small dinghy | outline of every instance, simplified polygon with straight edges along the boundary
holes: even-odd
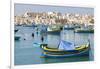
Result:
[[[14,39],[18,41],[19,39],[20,41],[21,36],[17,35],[16,36],[15,34]]]
[[[18,29],[15,29],[14,31],[15,33],[18,32]]]

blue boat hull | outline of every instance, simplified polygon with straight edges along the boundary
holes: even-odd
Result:
[[[59,55],[55,55],[47,54],[43,54],[44,57],[51,58],[63,58],[76,56],[89,56],[89,50],[88,49],[79,53],[71,54]]]

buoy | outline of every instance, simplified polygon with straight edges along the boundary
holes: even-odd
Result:
[[[32,33],[32,37],[34,37],[34,33]]]
[[[24,40],[26,40],[25,37]]]
[[[41,39],[42,43],[44,41],[44,37],[42,35]]]

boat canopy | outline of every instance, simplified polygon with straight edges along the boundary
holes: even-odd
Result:
[[[61,40],[61,41],[58,48],[60,50],[75,50],[75,48],[74,43],[66,42],[68,41]]]

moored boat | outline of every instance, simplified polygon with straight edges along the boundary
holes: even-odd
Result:
[[[14,37],[15,40],[20,40],[21,37],[16,35]]]
[[[15,29],[14,31],[15,33],[18,32],[18,29]]]
[[[86,50],[78,53],[70,54],[48,54],[44,52],[44,56],[50,58],[63,58],[75,56],[82,56],[89,55],[89,50]]]
[[[58,28],[55,24],[54,26],[49,26],[47,29],[47,33],[50,34],[60,34],[61,30],[59,26]]]
[[[86,29],[75,29],[75,32],[78,33],[94,33],[94,30],[93,29],[89,30],[91,29],[84,30]]]
[[[72,43],[64,41],[61,41],[58,47],[59,48],[51,48],[46,45],[48,44],[42,44],[41,47],[43,49],[43,53],[45,57],[54,57],[52,58],[56,57],[56,58],[60,57],[64,57],[75,56],[88,55],[89,55],[89,51],[90,45],[89,43],[84,45],[76,46],[75,47]]]
[[[77,33],[94,33],[94,25],[86,25],[82,26],[80,28],[76,28],[75,31]]]

